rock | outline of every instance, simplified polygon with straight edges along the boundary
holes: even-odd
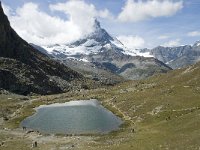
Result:
[[[7,116],[3,116],[3,120],[6,121],[10,120],[9,119]]]
[[[71,147],[74,148],[75,146],[76,145],[72,144]]]
[[[135,129],[131,129],[131,133],[134,133],[135,131]]]
[[[0,146],[3,146],[5,142],[3,140],[1,143],[0,141]]]
[[[29,134],[35,132],[33,130],[30,130],[26,131],[26,134]]]

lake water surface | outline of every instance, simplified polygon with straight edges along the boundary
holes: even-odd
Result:
[[[84,134],[103,133],[107,133],[114,130],[117,130],[122,123],[122,120],[111,112],[103,107],[97,100],[83,100],[79,101],[73,101],[61,104],[43,105],[35,109],[38,111],[34,114],[34,115],[27,118],[21,122],[21,126],[26,127],[30,129],[36,130],[42,133],[55,134]]]

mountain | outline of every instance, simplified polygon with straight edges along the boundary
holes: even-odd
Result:
[[[185,67],[189,65],[194,64],[199,61],[200,61],[200,41],[197,41],[193,46],[189,45],[173,47],[167,47],[159,46],[155,48],[151,49],[148,49],[140,50],[140,52],[149,52],[150,54],[151,55],[157,59],[163,62],[169,66],[174,69]]]
[[[112,77],[118,75],[122,76],[126,79],[142,79],[150,76],[156,73],[166,72],[172,68],[159,61],[154,58],[146,57],[142,57],[148,53],[139,53],[136,51],[131,51],[126,48],[118,39],[113,37],[109,34],[108,34],[106,30],[101,28],[100,23],[95,19],[94,31],[88,35],[83,38],[69,44],[65,44],[61,45],[58,44],[49,46],[43,46],[41,47],[47,51],[44,53],[47,53],[56,59],[59,60],[67,65],[71,64],[70,65],[71,68],[85,73],[86,72],[94,77],[99,77],[99,73],[101,76],[103,70],[103,78],[105,78],[112,81],[111,76],[105,76],[112,73]],[[107,74],[104,74],[106,70]],[[40,50],[41,48],[37,49]]]
[[[78,89],[87,84],[86,82],[87,80],[80,74],[76,72],[62,64],[59,63],[40,52],[30,45],[25,41],[17,35],[17,33],[11,28],[7,17],[4,13],[0,3],[0,88],[5,89],[12,92],[21,94],[26,95],[32,93],[43,94],[47,94],[58,93],[70,90],[71,89]]]
[[[59,58],[63,58],[62,57],[66,58],[66,56],[69,57],[71,56],[74,57],[77,55],[84,55],[95,54],[100,52],[104,49],[102,48],[112,48],[120,52],[124,52],[122,48],[124,48],[123,44],[119,41],[110,36],[105,30],[101,28],[100,24],[96,19],[95,21],[94,28],[94,32],[93,32],[85,37],[69,44],[62,44],[64,45],[57,44],[49,46],[43,46],[43,48],[47,50],[48,53]]]

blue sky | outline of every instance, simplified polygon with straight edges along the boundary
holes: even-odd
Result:
[[[142,0],[87,0],[71,0],[74,4],[77,1],[82,1],[80,7],[84,7],[79,13],[79,6],[68,3],[70,0],[1,0],[2,2],[13,27],[19,35],[29,42],[32,42],[39,45],[45,45],[59,43],[67,43],[83,36],[82,34],[92,32],[86,27],[91,28],[92,25],[90,17],[98,18],[101,23],[102,27],[106,29],[110,34],[117,37],[126,45],[131,48],[142,48],[146,47],[151,48],[159,45],[170,46],[174,46],[187,44],[191,44],[200,39],[200,0]],[[26,9],[22,7],[30,2],[39,8],[35,8],[32,4]],[[66,28],[62,27],[62,30],[59,30],[59,22],[63,27],[66,23]],[[48,16],[52,17],[45,21],[41,18],[44,17],[48,18]],[[28,19],[28,17],[19,13],[25,13],[32,19]],[[27,27],[19,22],[27,22]],[[51,24],[48,25],[48,20],[51,19]],[[37,10],[33,12],[28,10],[32,10],[32,8]],[[40,22],[42,28],[38,27]],[[92,14],[87,16],[83,14]],[[31,17],[32,13],[35,17]],[[42,31],[43,28],[46,31]],[[57,34],[54,37],[53,34]],[[38,15],[42,17],[37,17]],[[78,20],[80,16],[80,21]],[[33,23],[33,21],[38,23]],[[35,26],[31,24],[36,24]],[[39,29],[39,31],[35,30]],[[71,31],[64,31],[69,30]]]

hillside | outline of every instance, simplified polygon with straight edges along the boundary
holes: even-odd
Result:
[[[33,103],[21,100],[20,96],[12,95],[1,95],[2,101],[1,106],[4,110],[3,116],[10,120],[2,122],[2,127],[14,128],[18,127],[20,120],[33,113],[33,110],[29,109],[47,103],[65,102],[71,100],[96,98],[101,101],[104,106],[119,116],[123,118],[124,124],[120,129],[120,130],[106,135],[84,136],[73,136],[73,138],[69,136],[64,137],[60,136],[51,137],[47,136],[39,136],[35,133],[29,134],[22,132],[17,129],[12,131],[0,130],[2,134],[1,134],[0,139],[4,140],[8,150],[13,148],[13,145],[9,143],[14,143],[16,148],[27,149],[30,147],[31,140],[37,140],[40,146],[39,149],[60,148],[73,146],[76,149],[103,150],[101,149],[112,150],[119,150],[136,149],[141,150],[158,149],[177,149],[192,150],[200,148],[199,144],[200,132],[199,128],[200,120],[199,116],[200,112],[200,91],[200,62],[187,68],[170,71],[166,74],[162,74],[154,76],[146,80],[138,81],[131,81],[117,85],[111,88],[102,88],[94,90],[86,90],[76,93],[71,92],[60,95],[54,95],[41,97],[31,102]],[[13,117],[11,114],[17,110],[20,111]],[[24,137],[25,133],[27,137],[22,140],[18,137]],[[6,103],[8,97],[13,99]],[[12,140],[8,140],[10,136],[13,136]],[[23,108],[20,107],[23,102]],[[48,140],[45,142],[41,142],[44,140]]]
[[[79,88],[84,84],[86,84],[86,80],[83,76],[67,67],[51,59],[47,56],[43,54],[31,46],[25,41],[19,37],[15,31],[11,28],[8,19],[4,13],[2,8],[0,5],[0,88],[5,89],[12,92],[22,94],[38,93],[39,94],[52,94]]]
[[[171,71],[165,74],[156,75],[146,80],[136,82],[134,81],[120,84],[111,89],[106,90],[106,94],[103,90],[98,92],[91,92],[88,97],[95,95],[97,98],[102,100],[105,106],[117,113],[129,122],[129,126],[124,128],[116,134],[100,137],[97,141],[96,147],[90,149],[107,149],[115,150],[120,149],[124,150],[131,149],[145,150],[152,149],[184,149],[191,150],[198,149],[200,146],[199,142],[200,134],[199,123],[200,125],[200,120],[199,116],[200,112],[200,63],[181,69]],[[133,128],[135,132],[131,132]]]

